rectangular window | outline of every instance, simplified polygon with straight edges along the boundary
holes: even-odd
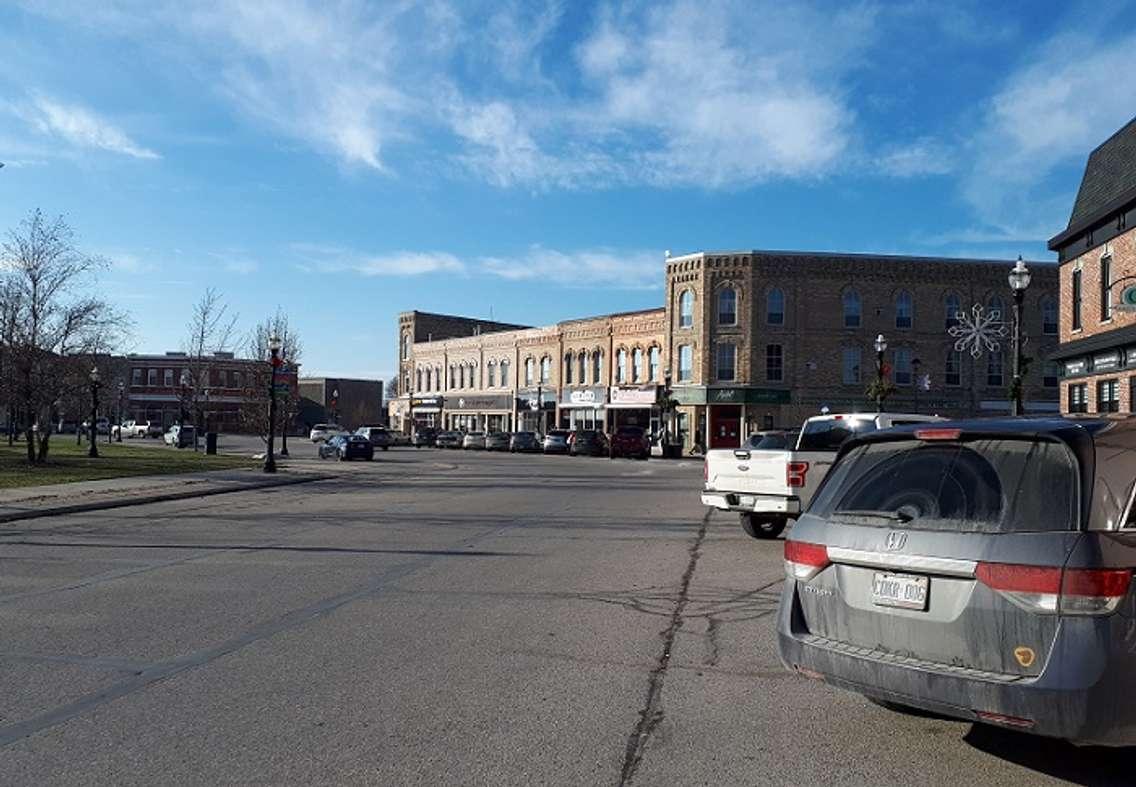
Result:
[[[1047,388],[1057,388],[1059,384],[1060,371],[1060,367],[1056,362],[1048,361],[1044,363],[1043,376],[1043,386]]]
[[[735,380],[735,368],[736,348],[733,343],[724,343],[718,345],[717,356],[717,379],[720,381],[731,381]]]
[[[688,382],[692,380],[692,348],[688,345],[683,345],[679,347],[679,363],[678,382]]]
[[[487,387],[496,387],[496,364],[490,363],[487,368]]]
[[[223,388],[227,387],[227,378],[228,374],[227,370],[218,370],[217,375],[217,380],[215,384],[218,387]]]
[[[133,368],[131,376],[131,386],[141,386],[143,378],[142,372],[144,371],[140,368]]]
[[[1111,280],[1111,264],[1112,260],[1111,256],[1103,256],[1100,261],[1100,320],[1103,322],[1111,319],[1112,311],[1110,292]]]
[[[1068,398],[1069,404],[1068,411],[1071,413],[1087,413],[1087,384],[1072,384],[1068,386]]]
[[[947,354],[944,378],[945,385],[954,387],[961,386],[962,382],[962,353],[959,351],[952,351]]]
[[[894,365],[893,376],[895,385],[900,386],[910,386],[912,383],[912,358],[911,351],[907,349],[896,349],[894,355]]]
[[[782,346],[778,344],[771,344],[766,346],[766,380],[769,382],[783,382],[783,353]]]
[[[860,384],[862,379],[861,372],[861,352],[860,348],[844,348],[842,352],[842,380],[844,384]]]
[[[1097,383],[1097,413],[1112,413],[1119,412],[1119,395],[1118,382],[1115,378],[1110,380],[1104,380]]]
[[[158,385],[158,369],[147,369],[147,386],[154,387]]]
[[[987,356],[987,385],[993,387],[999,387],[1004,385],[1004,359],[1001,352],[990,352]]]
[[[1073,271],[1071,284],[1072,302],[1071,306],[1072,312],[1072,330],[1080,330],[1082,327],[1082,270],[1078,269]]]
[[[242,374],[238,371],[233,371],[232,374],[232,387],[235,389],[242,389]]]
[[[174,371],[171,369],[165,369],[163,377],[163,385],[168,388],[169,387],[173,387],[174,383]]]

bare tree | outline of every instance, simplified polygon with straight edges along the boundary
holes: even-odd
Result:
[[[275,335],[281,342],[280,357],[287,374],[297,376],[303,353],[303,343],[297,332],[293,329],[286,313],[279,306],[273,315],[256,325],[248,337],[247,351],[250,358],[263,361],[253,374],[246,375],[246,386],[243,392],[240,419],[244,429],[260,435],[266,442],[269,429],[269,408],[271,375],[269,339]],[[286,391],[282,386],[277,389],[278,432],[285,436],[299,410],[300,400],[299,392],[294,385],[289,385]],[[287,450],[284,442],[282,451]]]
[[[209,287],[194,306],[191,319],[187,326],[187,337],[183,346],[186,357],[186,363],[182,378],[178,382],[181,392],[183,410],[190,412],[199,434],[201,426],[202,404],[206,398],[206,392],[216,377],[212,372],[224,361],[217,355],[229,352],[238,316],[230,311],[229,306],[215,289]]]
[[[94,295],[96,274],[107,265],[104,259],[81,252],[75,245],[74,233],[61,217],[49,221],[39,209],[30,214],[0,247],[0,272],[4,304],[0,311],[6,364],[5,375],[10,400],[23,410],[29,463],[46,462],[53,418],[57,415],[58,402],[86,386],[93,358],[108,352],[124,338],[130,324],[127,317]]]

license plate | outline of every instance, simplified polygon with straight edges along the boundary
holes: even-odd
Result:
[[[929,585],[929,577],[878,572],[874,574],[872,589],[872,601],[874,605],[921,610],[926,610]]]
[[[740,495],[739,498],[739,504],[740,506],[752,508],[755,504],[756,500],[754,496],[748,495]]]

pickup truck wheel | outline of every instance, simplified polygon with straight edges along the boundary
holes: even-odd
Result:
[[[773,518],[761,518],[751,513],[742,513],[739,518],[743,531],[752,538],[764,540],[777,538],[785,528],[787,522],[783,519]]]

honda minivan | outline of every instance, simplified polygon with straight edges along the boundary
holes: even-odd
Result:
[[[1132,509],[1136,462],[1136,420],[1049,419],[972,420],[902,427],[859,436],[843,445],[830,472],[784,544],[786,576],[778,617],[779,650],[786,668],[860,694],[894,709],[912,708],[1089,744],[1126,745],[1136,743],[1136,704],[1129,700],[1136,685],[1136,601],[1130,587],[1136,559],[1136,517]]]

